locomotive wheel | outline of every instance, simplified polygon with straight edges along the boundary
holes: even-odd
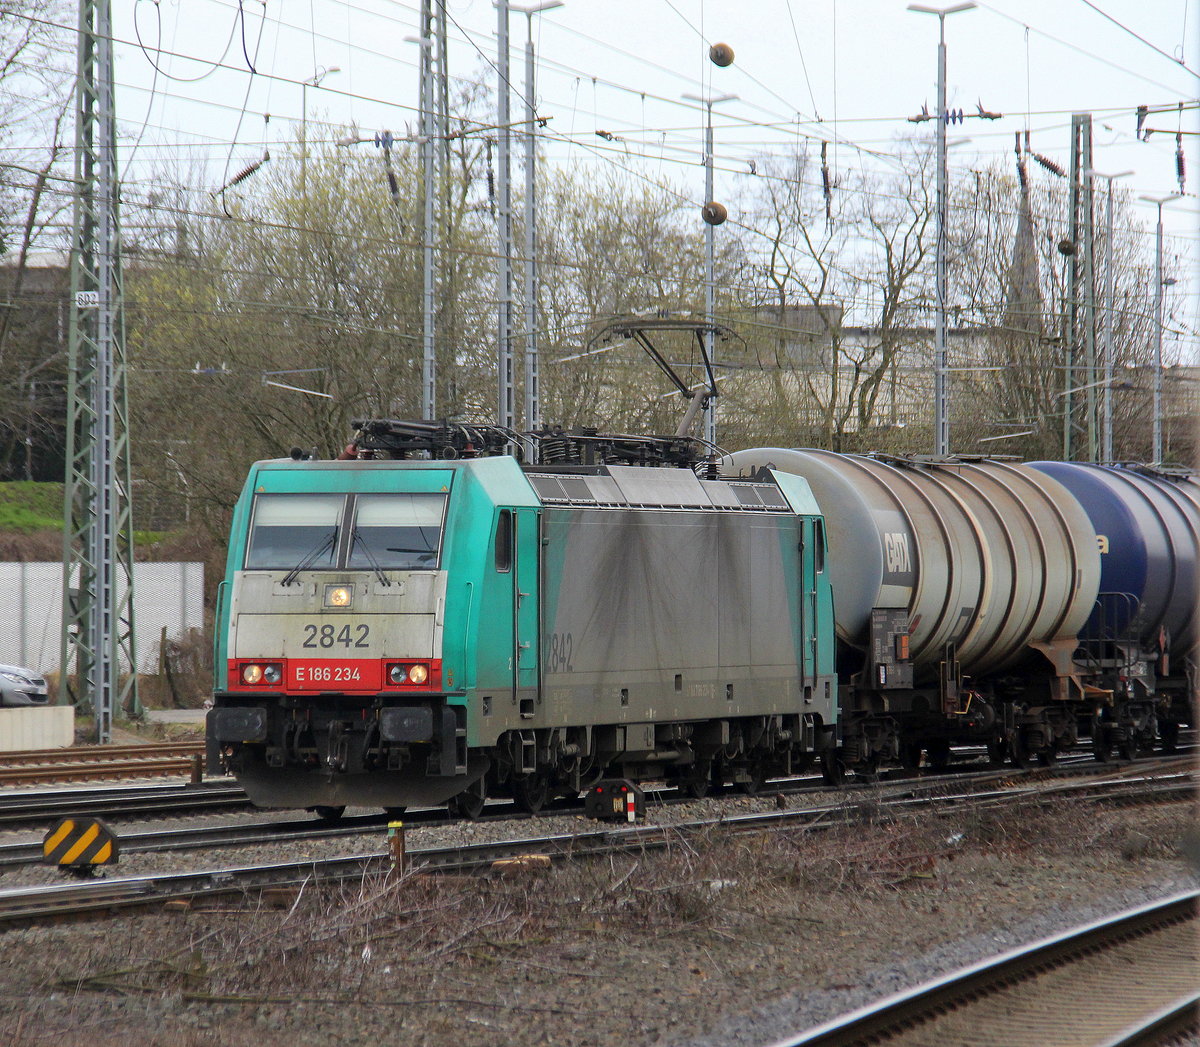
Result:
[[[927,749],[927,753],[929,765],[936,771],[944,771],[949,767],[951,760],[951,747],[946,739],[937,739],[930,743]]]
[[[1173,753],[1177,751],[1178,744],[1179,728],[1178,722],[1171,720],[1162,720],[1159,725],[1159,730],[1162,753]]]
[[[406,814],[407,808],[406,806],[390,806],[383,809],[390,819],[400,819]]]
[[[343,815],[346,809],[345,805],[317,805],[311,809],[321,821],[331,823],[339,821]]]
[[[765,771],[760,762],[754,761],[746,766],[745,773],[749,776],[743,780],[736,782],[735,787],[742,795],[754,796],[760,791],[766,779]]]
[[[478,820],[482,813],[486,802],[486,784],[483,777],[447,802],[450,814],[473,821]]]
[[[549,797],[549,781],[545,773],[535,772],[522,778],[514,779],[512,783],[512,789],[514,801],[519,808],[529,813],[537,813],[544,807]]]
[[[708,795],[713,783],[714,767],[714,762],[710,760],[697,761],[690,769],[689,773],[679,779],[679,787],[684,794],[695,799],[701,799]]]

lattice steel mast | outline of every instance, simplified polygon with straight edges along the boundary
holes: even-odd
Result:
[[[122,273],[118,213],[113,43],[110,0],[79,0],[75,165],[76,192],[73,223],[66,474],[64,488],[63,622],[60,701],[69,701],[72,664],[78,681],[77,702],[94,706],[97,741],[110,742],[113,710],[122,707],[139,714],[134,649],[132,565],[133,560]],[[123,661],[130,671],[123,682],[120,676]]]

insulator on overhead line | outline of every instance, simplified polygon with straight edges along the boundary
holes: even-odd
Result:
[[[245,181],[260,169],[264,164],[270,160],[269,152],[265,152],[262,158],[246,166],[223,187],[223,190],[230,189]]]
[[[1143,126],[1148,114],[1148,106],[1140,105],[1136,111],[1136,124],[1135,137],[1143,141]]]
[[[718,226],[724,223],[728,217],[728,213],[726,207],[722,204],[716,201],[708,201],[701,209],[701,213],[705,222],[713,226]]]
[[[1186,171],[1185,159],[1182,144],[1182,134],[1177,131],[1176,140],[1177,145],[1176,156],[1176,167],[1179,190],[1182,195],[1185,191]]]
[[[1059,164],[1039,153],[1033,152],[1030,155],[1044,168],[1059,177],[1066,177],[1066,172]]]
[[[720,67],[728,67],[734,62],[734,51],[728,44],[722,43],[716,43],[711,46],[709,52],[710,60],[716,65]]]

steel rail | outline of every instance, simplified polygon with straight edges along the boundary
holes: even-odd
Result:
[[[1171,1042],[1186,1033],[1196,1031],[1200,1024],[1200,992],[1193,992],[1184,995],[1160,1010],[1125,1028],[1114,1037],[1097,1047],[1154,1047]]]
[[[251,807],[250,801],[241,787],[234,784],[211,782],[198,785],[176,783],[105,788],[97,790],[72,789],[48,793],[43,791],[0,795],[0,829],[50,820],[62,816],[86,816],[106,818],[169,816],[206,810]]]
[[[0,766],[0,784],[14,784],[44,782],[85,781],[168,775],[191,775],[195,773],[197,755],[159,757],[127,758],[105,762],[74,763],[69,761],[51,762],[10,767]]]
[[[1009,951],[871,1005],[808,1031],[773,1042],[772,1047],[854,1047],[859,1044],[882,1044],[893,1038],[899,1041],[906,1032],[956,1008],[964,1012],[980,1000],[1032,980],[1049,969],[1067,965],[1110,948],[1116,944],[1186,922],[1195,922],[1200,891],[1191,891],[1136,908]],[[1113,986],[1089,985],[1089,999],[1109,991],[1120,993],[1120,981]],[[1076,1018],[1087,1008],[1076,999],[1073,1011]],[[1007,1043],[1006,1030],[996,1029],[998,1039]],[[1024,1019],[1021,1007],[1014,1008],[1013,1017]],[[1162,1017],[1157,1009],[1151,1017]]]
[[[56,749],[44,749],[0,751],[0,767],[10,767],[51,762],[60,757],[71,763],[103,763],[115,760],[143,756],[162,757],[204,755],[205,743],[201,741],[182,742],[153,742],[130,744],[73,746]]]

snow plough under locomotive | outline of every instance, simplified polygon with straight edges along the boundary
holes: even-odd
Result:
[[[522,464],[499,429],[366,421],[340,460],[281,459],[254,464],[234,513],[227,570],[217,603],[216,690],[208,724],[209,770],[233,772],[258,805],[336,810],[347,805],[391,808],[449,802],[473,814],[488,796],[510,796],[528,810],[608,776],[669,780],[695,796],[729,781],[746,789],[818,763],[829,781],[891,763],[946,763],[955,744],[986,745],[994,759],[1050,761],[1089,730],[1098,759],[1174,741],[1179,723],[1193,719],[1200,486],[1185,472],[957,458],[935,461],[762,448],[700,463],[688,438],[606,437],[588,431],[540,435],[536,464]]]

